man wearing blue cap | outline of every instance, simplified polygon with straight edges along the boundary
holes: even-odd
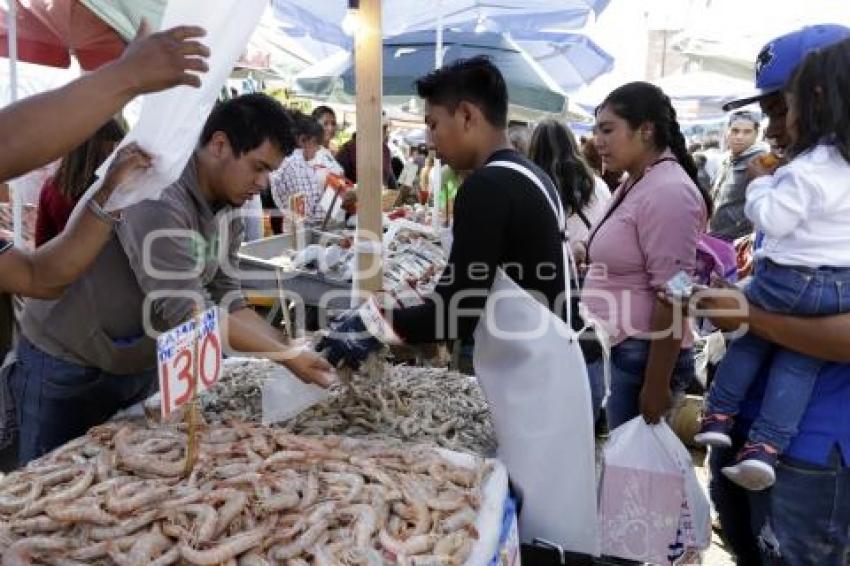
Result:
[[[721,522],[724,540],[741,564],[809,564],[850,565],[850,420],[847,409],[850,404],[850,315],[815,318],[796,317],[768,312],[752,306],[743,314],[728,315],[746,300],[742,295],[730,298],[728,294],[725,298],[715,296],[700,302],[700,308],[727,312],[710,318],[720,329],[733,330],[747,324],[750,331],[778,345],[834,363],[827,364],[818,376],[808,407],[795,437],[780,459],[774,487],[766,491],[748,492],[727,480],[719,471],[731,462],[747,435],[747,430],[758,414],[765,383],[765,375],[753,385],[737,419],[733,447],[711,450],[710,461],[712,471],[711,496]],[[808,26],[773,40],[760,51],[756,64],[756,92],[725,105],[726,111],[758,101],[770,121],[766,134],[774,151],[780,158],[789,141],[785,121],[787,111],[783,91],[794,70],[809,52],[826,47],[850,37],[850,28],[836,25]],[[755,160],[751,167],[764,167]]]

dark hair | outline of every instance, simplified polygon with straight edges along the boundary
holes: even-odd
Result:
[[[835,147],[846,161],[850,163],[850,108],[847,97],[850,92],[850,40],[845,40],[810,53],[792,76],[788,88],[797,119],[797,139],[790,145],[789,154],[793,157],[801,154],[826,140]]]
[[[731,113],[728,120],[728,124],[730,128],[734,121],[748,121],[753,124],[755,131],[758,132],[760,128],[761,115],[755,111],[747,110],[738,110]]]
[[[59,192],[72,201],[78,200],[83,194],[93,181],[96,169],[106,160],[112,150],[112,145],[121,141],[125,134],[117,120],[111,119],[102,126],[87,140],[75,148],[63,158],[54,179],[55,185]]]
[[[296,135],[300,137],[301,136],[321,142],[324,137],[324,130],[318,119],[310,115],[307,115],[297,111],[294,116]]]
[[[676,117],[676,112],[669,98],[658,86],[645,82],[632,82],[619,87],[610,93],[596,109],[596,116],[605,107],[609,107],[614,113],[624,119],[634,131],[647,121],[654,126],[654,144],[657,150],[670,149],[679,163],[699,190],[705,202],[708,216],[712,215],[713,205],[709,192],[698,181],[698,169],[687,149],[685,140]]]
[[[450,64],[435,70],[417,80],[415,84],[419,96],[432,104],[444,106],[453,114],[460,102],[467,101],[478,107],[491,125],[497,128],[506,128],[508,105],[507,87],[499,69],[486,56],[477,56],[467,59],[460,59]]]
[[[311,116],[317,120],[320,120],[324,115],[329,114],[336,118],[336,114],[332,108],[326,105],[320,105],[312,110]]]
[[[200,145],[207,145],[215,132],[223,132],[227,137],[234,152],[237,157],[258,147],[267,140],[274,145],[285,155],[289,155],[295,147],[294,122],[290,113],[275,99],[265,94],[256,93],[243,95],[220,103],[214,107],[203,128],[200,139]]]
[[[594,194],[595,181],[592,171],[581,155],[572,132],[561,123],[553,119],[547,119],[538,124],[532,134],[529,151],[529,158],[548,173],[560,191],[561,197],[569,215],[583,210],[592,199]]]

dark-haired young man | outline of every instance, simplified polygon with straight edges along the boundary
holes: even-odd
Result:
[[[539,537],[575,551],[596,553],[596,537],[593,439],[589,389],[583,358],[570,328],[564,322],[568,277],[565,272],[565,217],[555,185],[541,169],[511,147],[506,133],[508,100],[505,82],[497,68],[484,57],[458,61],[417,80],[418,93],[425,101],[425,119],[432,143],[441,159],[455,170],[472,170],[458,191],[454,211],[453,240],[448,266],[433,295],[417,305],[382,309],[374,298],[331,325],[331,332],[318,346],[333,364],[356,366],[383,343],[420,343],[475,336],[474,365],[478,379],[488,398],[499,442],[499,454],[523,500],[519,535],[525,543]],[[416,298],[402,297],[408,303]]]
[[[746,190],[749,180],[746,175],[748,162],[766,151],[757,141],[761,118],[760,113],[747,110],[738,110],[730,115],[728,122],[727,137],[729,152],[723,161],[712,188],[712,194],[715,204],[715,210],[710,220],[709,234],[731,242],[752,233],[754,227],[744,213],[744,207],[746,200]]]
[[[240,283],[223,264],[235,267],[243,229],[239,214],[227,215],[267,186],[269,174],[293,148],[292,119],[279,103],[264,95],[247,95],[226,102],[214,108],[202,132],[198,146],[180,178],[164,190],[159,200],[148,200],[127,208],[92,268],[56,301],[30,301],[25,308],[17,360],[10,379],[12,394],[17,405],[20,434],[19,461],[23,464],[109,419],[116,411],[144,399],[157,389],[157,366],[155,342],[145,331],[146,316],[157,330],[168,330],[190,318],[199,301],[222,306],[222,325],[233,349],[261,353],[286,366],[304,380],[324,385],[332,378],[330,365],[311,352],[297,352],[282,342],[275,333],[241,298]]]

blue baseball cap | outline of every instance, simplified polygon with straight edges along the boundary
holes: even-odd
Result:
[[[723,110],[728,111],[755,102],[764,97],[782,90],[797,67],[809,52],[828,46],[850,37],[850,28],[836,24],[821,24],[806,27],[771,40],[760,51],[755,64],[755,91],[747,95],[723,104]]]

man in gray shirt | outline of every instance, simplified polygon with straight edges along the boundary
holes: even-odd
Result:
[[[709,234],[731,242],[753,232],[753,226],[744,213],[748,180],[746,176],[747,165],[751,159],[766,151],[757,142],[760,120],[760,113],[753,111],[741,110],[730,115],[727,139],[730,152],[721,165],[713,184],[712,193],[716,208],[710,222]]]
[[[333,369],[318,355],[286,345],[278,333],[245,304],[236,270],[243,229],[238,210],[242,204],[268,186],[268,176],[294,148],[293,121],[287,112],[273,98],[257,94],[232,99],[214,108],[203,130],[199,144],[180,178],[164,190],[159,200],[147,200],[126,209],[111,238],[91,269],[56,301],[29,301],[23,313],[18,358],[9,381],[17,408],[20,437],[19,461],[24,464],[110,418],[114,413],[147,397],[157,389],[157,357],[151,330],[164,331],[188,320],[196,310],[218,304],[224,342],[236,351],[256,353],[288,367],[303,380],[325,386],[333,379]]]

